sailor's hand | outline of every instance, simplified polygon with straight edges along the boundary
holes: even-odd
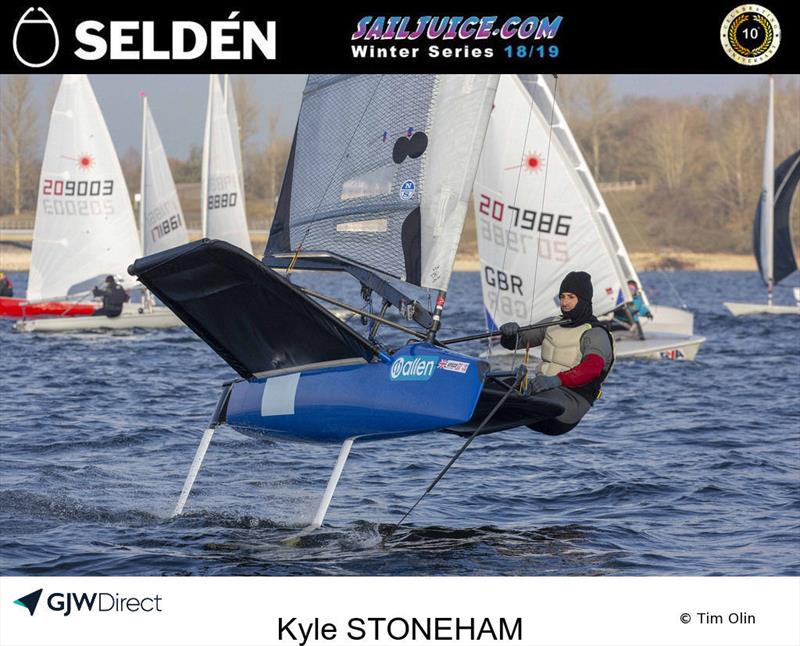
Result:
[[[653,321],[654,318],[652,313],[650,312],[649,311],[646,315],[646,318],[651,321]]]
[[[515,322],[510,322],[504,324],[500,326],[499,330],[504,340],[507,340],[512,342],[515,341],[519,333],[520,329],[519,325]]]
[[[561,380],[557,375],[553,376],[542,375],[540,374],[535,377],[528,385],[528,394],[535,394],[554,389],[561,386]]]

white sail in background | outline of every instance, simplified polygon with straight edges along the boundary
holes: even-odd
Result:
[[[544,80],[538,76],[526,87],[517,76],[504,75],[500,81],[473,192],[479,252],[482,268],[482,287],[489,325],[500,325],[509,321],[527,323],[558,314],[557,296],[561,280],[570,271],[588,271],[592,276],[594,288],[593,310],[599,315],[630,299],[626,283],[628,279],[638,280],[606,206],[564,118]]]
[[[233,90],[230,81],[230,77],[226,74],[224,77],[224,99],[229,122],[230,132],[231,132],[241,193],[242,204],[246,214],[246,205],[244,185],[244,175],[241,146],[240,129]]]
[[[160,137],[145,97],[143,101],[143,126],[142,179],[140,208],[143,255],[149,255],[188,242],[188,234],[182,210],[166,154]]]
[[[88,290],[108,274],[119,275],[129,284],[135,282],[127,275],[127,268],[141,253],[138,234],[129,195],[115,149],[99,106],[88,79],[85,75],[64,75],[52,111],[40,178],[27,297],[31,300],[61,297]]]
[[[204,236],[213,239],[225,240],[251,253],[252,249],[245,212],[233,135],[218,75],[211,75],[209,83],[209,95],[205,129],[202,176],[202,219]]]

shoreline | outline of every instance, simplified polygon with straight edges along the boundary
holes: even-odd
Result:
[[[638,252],[630,254],[631,259],[638,272],[655,270],[678,271],[757,271],[755,259],[750,255],[726,253],[704,253],[680,251],[664,251],[662,252]],[[31,251],[9,241],[0,241],[0,271],[29,271]],[[454,271],[480,271],[480,263],[476,254],[459,254],[456,259]],[[259,249],[264,243],[264,236],[253,237],[254,248]]]
[[[756,261],[752,255],[728,253],[705,253],[669,250],[661,252],[640,252],[630,253],[630,258],[637,272],[662,270],[667,271],[740,271],[744,272],[757,271]],[[456,261],[454,271],[480,271],[479,258],[475,255],[458,255]]]

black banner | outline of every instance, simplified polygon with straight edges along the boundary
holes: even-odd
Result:
[[[428,72],[701,73],[785,73],[800,70],[797,30],[800,26],[798,2],[766,0],[764,5],[740,4],[737,0],[684,3],[590,3],[549,1],[545,3],[518,3],[501,8],[495,3],[409,5],[365,3],[360,9],[337,3],[321,6],[256,2],[221,4],[212,12],[207,4],[135,3],[104,3],[6,2],[2,9],[2,73],[185,73]]]

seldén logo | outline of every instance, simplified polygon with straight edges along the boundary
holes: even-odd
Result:
[[[46,605],[49,610],[68,616],[75,612],[155,612],[162,612],[161,603],[164,599],[159,595],[144,597],[125,597],[116,593],[104,592],[83,593],[67,592],[53,592],[46,597]],[[44,589],[39,589],[15,600],[14,604],[25,607],[29,612],[30,616],[34,615]]]
[[[58,31],[50,15],[42,8],[29,7],[24,13],[15,27],[12,44],[15,56],[23,65],[33,68],[39,68],[48,65],[57,55],[60,43]],[[37,10],[42,16],[33,15]]]
[[[78,19],[72,42],[66,37],[67,45],[74,56],[82,61],[185,61],[202,60],[246,61],[255,59],[276,60],[276,22],[269,20],[240,20],[238,11],[231,11],[225,20],[213,20],[206,22],[191,20],[178,20],[168,21]],[[21,16],[14,31],[12,47],[18,61],[28,67],[39,68],[47,66],[56,58],[61,44],[57,26],[46,9],[30,7]]]

